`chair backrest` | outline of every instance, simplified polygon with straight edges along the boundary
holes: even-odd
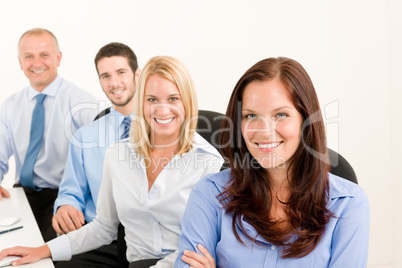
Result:
[[[197,127],[197,132],[204,138],[212,144],[219,152],[219,135],[220,131],[225,115],[217,112],[205,110],[199,110],[199,115]],[[357,184],[358,183],[356,175],[352,167],[349,163],[343,156],[329,148],[328,149],[330,164],[330,173],[351,181]],[[226,162],[222,168],[223,169],[228,168],[228,164]]]
[[[95,121],[100,118],[108,114],[109,112],[110,114],[111,108],[109,107],[107,108],[102,111],[95,117],[94,121]]]

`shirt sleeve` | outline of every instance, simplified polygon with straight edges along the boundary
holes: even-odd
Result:
[[[11,142],[9,132],[7,121],[7,102],[5,102],[1,105],[0,110],[0,164],[0,185],[2,181],[4,176],[8,171],[8,161],[12,154]]]
[[[333,232],[332,243],[332,248],[330,264],[328,267],[367,267],[369,237],[369,204],[368,199],[364,191],[359,187],[357,192],[354,197],[352,197],[343,210],[339,218],[338,222]]]
[[[108,150],[105,156],[104,174],[101,185],[99,195],[97,207],[97,215],[95,219],[81,228],[71,232],[66,235],[54,239],[59,243],[51,242],[47,243],[52,254],[53,261],[68,260],[72,257],[71,256],[92,250],[111,243],[117,236],[119,220],[113,195],[113,184],[109,166],[113,165],[113,161],[118,158],[112,156],[108,157]],[[64,252],[58,249],[63,248],[67,249]]]
[[[218,209],[220,209],[219,203],[211,189],[213,185],[206,177],[194,187],[190,195],[182,221],[182,232],[179,238],[179,253],[175,263],[174,267],[189,267],[189,265],[183,262],[181,259],[184,250],[188,250],[200,253],[197,248],[198,244],[203,245],[215,260],[216,258],[216,247],[218,240],[219,233],[218,224]]]
[[[85,208],[85,200],[89,193],[89,189],[87,181],[87,177],[85,172],[83,160],[83,147],[81,143],[82,139],[81,135],[81,131],[77,131],[74,136],[73,142],[70,143],[69,148],[66,164],[64,172],[59,188],[58,196],[54,204],[54,214],[56,213],[58,208],[63,205],[70,205],[83,212]]]
[[[48,246],[51,253],[52,260],[57,261],[67,261],[71,259],[71,247],[69,246],[69,242],[67,236],[65,235],[61,235],[63,236],[58,237],[47,242],[46,243],[47,247]]]

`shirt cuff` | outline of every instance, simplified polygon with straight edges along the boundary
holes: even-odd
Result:
[[[66,261],[70,260],[72,256],[70,243],[68,238],[65,234],[61,236],[56,238],[46,243],[48,246],[50,250],[52,256],[52,260],[55,261]]]

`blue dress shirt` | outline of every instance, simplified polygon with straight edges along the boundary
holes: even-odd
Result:
[[[83,212],[87,222],[91,222],[96,217],[96,206],[100,187],[103,175],[103,168],[104,156],[108,147],[112,144],[119,140],[124,131],[124,126],[122,122],[125,116],[111,107],[111,112],[90,124],[83,127],[76,132],[70,144],[66,165],[63,177],[59,187],[59,193],[54,205],[54,212],[55,214],[59,206],[66,205],[70,205]]]
[[[48,95],[44,101],[45,115],[44,138],[34,168],[34,186],[41,188],[50,188],[54,189],[58,188],[60,181],[62,177],[67,156],[68,148],[72,135],[81,127],[93,121],[94,118],[98,112],[98,103],[97,99],[85,91],[79,88],[75,85],[58,76],[55,80],[42,91],[42,93]],[[8,172],[8,162],[10,157],[14,155],[16,165],[15,182],[19,183],[21,169],[27,150],[29,144],[32,113],[36,103],[35,98],[40,93],[30,86],[6,99],[0,107],[0,184],[5,174]]]
[[[285,259],[280,257],[281,248],[273,245],[259,236],[254,228],[243,219],[242,223],[251,237],[256,237],[257,241],[262,242],[263,246],[253,244],[240,229],[239,224],[236,223],[240,237],[245,243],[245,247],[236,238],[232,229],[232,214],[227,214],[217,197],[226,187],[231,175],[229,169],[219,173],[207,176],[195,185],[189,198],[182,223],[182,233],[179,238],[179,255],[175,263],[175,267],[190,267],[181,260],[184,250],[198,251],[196,246],[201,243],[215,259],[218,267],[284,267],[288,268],[313,267],[321,268],[326,267],[350,267],[357,268],[366,267],[368,254],[369,236],[369,204],[366,194],[358,185],[329,173],[330,187],[328,209],[337,217],[332,217],[327,225],[322,238],[315,249],[305,257],[299,258],[289,258]]]

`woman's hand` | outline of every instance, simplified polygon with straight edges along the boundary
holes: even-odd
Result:
[[[215,268],[216,266],[214,258],[210,255],[206,248],[199,244],[197,247],[204,256],[195,252],[190,251],[186,249],[183,253],[182,259],[185,263],[189,264],[191,268]]]
[[[31,263],[36,262],[44,258],[46,258],[51,257],[51,253],[49,247],[46,245],[43,246],[35,248],[25,247],[21,247],[19,246],[2,250],[0,253],[0,260],[7,256],[21,256],[22,258],[12,262],[12,266],[16,266],[28,263]]]

